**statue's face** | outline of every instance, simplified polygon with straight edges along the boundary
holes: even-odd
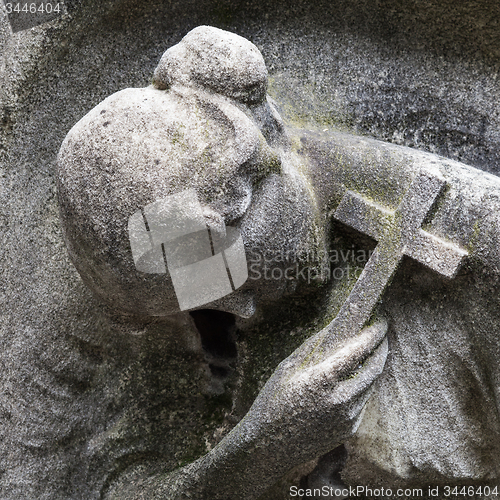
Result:
[[[165,53],[155,73],[155,86],[142,89],[128,89],[112,95],[87,114],[69,133],[61,148],[58,161],[59,196],[64,233],[69,253],[82,278],[93,292],[114,311],[142,318],[162,317],[199,307],[219,309],[243,316],[251,316],[258,302],[278,299],[301,278],[293,268],[297,256],[323,240],[322,231],[315,226],[314,197],[287,143],[281,119],[266,96],[267,73],[262,56],[251,43],[235,35],[208,27],[200,27],[187,36],[180,44]],[[238,283],[232,276],[231,251],[224,250],[226,228],[238,237],[231,244],[240,270]],[[171,241],[186,236],[183,246]],[[213,237],[223,246],[216,251]],[[196,237],[204,240],[201,252]]]
[[[231,294],[203,306],[202,308],[220,309],[244,317],[250,316],[259,302],[277,300],[290,291],[295,290],[300,281],[309,280],[314,262],[297,262],[300,256],[307,253],[318,255],[318,245],[324,244],[324,230],[316,226],[318,218],[314,210],[314,194],[307,189],[307,180],[299,159],[290,150],[281,120],[271,104],[267,103],[246,111],[251,120],[245,124],[255,129],[261,140],[259,157],[249,169],[247,165],[236,165],[226,171],[226,176],[218,181],[224,187],[219,196],[205,195],[212,192],[204,180],[195,187],[204,205],[205,217],[210,228],[224,225],[236,228],[240,231],[245,249],[249,277],[244,284]]]
[[[59,160],[59,193],[63,225],[69,253],[82,277],[95,294],[117,312],[145,318],[166,316],[199,306],[180,307],[179,296],[169,272],[140,269],[134,256],[128,223],[133,215],[139,215],[151,204],[187,190],[195,191],[203,214],[202,219],[212,231],[222,233],[226,225],[239,229],[244,244],[249,276],[245,283],[235,291],[217,295],[223,299],[202,302],[204,308],[217,308],[243,316],[251,316],[257,301],[278,299],[296,282],[294,270],[285,273],[284,256],[295,256],[310,247],[320,232],[313,222],[317,219],[311,194],[292,154],[279,144],[279,133],[273,132],[272,117],[265,118],[267,103],[255,111],[259,116],[255,120],[251,109],[198,90],[180,89],[167,93],[148,88],[122,91],[109,98],[95,108],[70,131],[61,149]],[[187,293],[196,293],[201,287],[196,275],[191,281]],[[144,240],[147,245],[151,235],[144,224]],[[158,264],[165,264],[160,254]]]
[[[239,229],[244,243],[248,268],[248,279],[241,287],[231,294],[203,307],[223,310],[244,317],[250,316],[259,302],[277,300],[289,291],[293,291],[306,274],[298,272],[302,270],[303,265],[297,262],[298,257],[308,251],[314,253],[313,233],[317,233],[311,199],[303,184],[303,180],[291,166],[287,165],[281,173],[268,175],[253,191],[248,207],[241,217],[233,219],[229,224]]]

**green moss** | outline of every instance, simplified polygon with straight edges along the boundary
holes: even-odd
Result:
[[[177,466],[179,468],[183,467],[195,461],[202,456],[207,452],[206,448],[200,444],[195,443],[193,446],[187,449],[180,460],[178,461]],[[165,474],[165,476],[169,476],[170,472]]]
[[[243,385],[239,391],[242,398],[241,407],[242,413],[246,412],[261,388],[273,373],[279,363],[287,357],[309,337],[320,330],[319,324],[325,311],[321,309],[325,299],[324,295],[328,287],[323,287],[322,289],[305,297],[289,297],[277,303],[268,305],[262,312],[266,321],[260,324],[245,334],[244,340],[246,356],[241,368],[245,373]]]
[[[210,426],[222,424],[224,419],[224,413],[231,410],[232,404],[232,397],[231,392],[227,391],[220,395],[208,396],[205,397],[206,405],[206,409],[203,418],[206,424]]]
[[[216,3],[211,13],[211,17],[213,18],[212,24],[220,28],[227,28],[231,26],[234,22],[234,18],[237,12],[233,5],[230,3],[221,3]]]
[[[205,395],[204,400],[205,404],[203,409],[194,419],[191,415],[191,420],[200,422],[196,427],[191,427],[189,438],[186,442],[181,455],[177,462],[177,466],[181,467],[191,463],[207,453],[206,439],[207,435],[211,437],[219,426],[223,424],[224,420],[225,414],[231,410],[232,404],[232,392],[228,390],[222,394],[211,396]]]
[[[481,232],[481,228],[480,221],[476,220],[473,226],[473,230],[466,247],[470,255],[473,255],[474,253],[480,238]]]
[[[316,129],[321,130],[326,128],[338,131],[355,132],[355,121],[353,113],[339,102],[335,101],[336,110],[332,110],[332,103],[327,99],[320,99],[315,82],[307,82],[307,74],[298,87],[290,87],[290,83],[280,75],[269,75],[268,80],[268,92],[279,104],[279,111],[289,126],[312,130]]]
[[[172,137],[172,144],[177,144],[184,143],[184,136],[182,132],[178,129],[174,132],[174,133]]]

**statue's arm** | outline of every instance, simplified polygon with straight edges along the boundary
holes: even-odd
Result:
[[[346,439],[356,430],[361,411],[369,396],[369,389],[383,370],[388,350],[385,334],[387,327],[385,321],[380,320],[353,337],[320,356],[322,360],[311,364],[309,360],[318,356],[315,347],[326,332],[320,332],[307,341],[280,365],[261,391],[248,413],[236,427],[210,452],[191,464],[174,472],[118,481],[106,496],[107,500],[169,499],[226,500],[236,498],[244,500],[255,499],[292,468],[329,451]]]

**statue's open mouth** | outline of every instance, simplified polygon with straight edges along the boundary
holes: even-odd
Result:
[[[207,309],[201,309],[189,312],[193,319],[196,327],[200,335],[202,346],[206,356],[209,367],[213,376],[221,378],[227,377],[232,369],[230,364],[236,360],[237,354],[237,348],[235,340],[235,315],[223,311]]]

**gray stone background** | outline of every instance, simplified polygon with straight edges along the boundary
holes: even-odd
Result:
[[[99,498],[99,493],[119,471],[157,440],[168,420],[174,418],[177,431],[157,452],[163,456],[181,448],[186,452],[169,457],[171,467],[190,461],[205,451],[199,442],[215,442],[245,411],[257,391],[279,361],[332,314],[321,301],[284,303],[241,326],[254,335],[240,341],[241,369],[252,373],[253,386],[231,388],[240,405],[226,418],[220,409],[228,406],[227,394],[200,398],[189,411],[171,416],[172,407],[187,407],[183,399],[194,379],[204,373],[195,346],[199,341],[187,318],[174,318],[171,324],[138,325],[136,333],[102,310],[84,286],[66,254],[60,231],[55,185],[55,156],[66,133],[80,118],[110,94],[124,88],[146,86],[163,52],[198,24],[209,24],[235,32],[251,40],[262,51],[270,73],[270,92],[290,126],[348,131],[437,153],[498,175],[499,137],[499,87],[497,81],[500,53],[500,7],[495,1],[414,1],[262,2],[146,2],[66,0],[68,14],[53,22],[12,35],[4,17],[0,24],[0,198],[0,294],[1,300],[0,379],[1,498],[74,499]],[[467,304],[468,294],[482,295],[490,315],[483,328],[498,324],[498,277],[462,281],[456,311]],[[390,293],[396,303],[411,304],[417,294],[422,297],[420,310],[430,307],[425,299],[433,287],[436,300],[450,292],[444,282],[436,286],[426,273],[420,274],[410,293],[402,276]],[[477,480],[496,474],[497,442],[492,442],[488,457],[481,442],[477,454],[489,467],[479,464]],[[479,434],[496,437],[498,424],[493,402],[481,410]],[[464,336],[487,314],[481,308],[474,318],[462,317]],[[417,308],[408,306],[391,319],[404,324]],[[176,353],[192,348],[192,360]],[[165,340],[161,330],[168,327],[175,333]],[[395,439],[400,430],[383,429]],[[195,372],[190,378],[171,374]],[[495,364],[495,357],[481,362]],[[469,455],[462,463],[476,460]],[[443,314],[438,325],[448,321]],[[478,404],[471,395],[470,406]]]

